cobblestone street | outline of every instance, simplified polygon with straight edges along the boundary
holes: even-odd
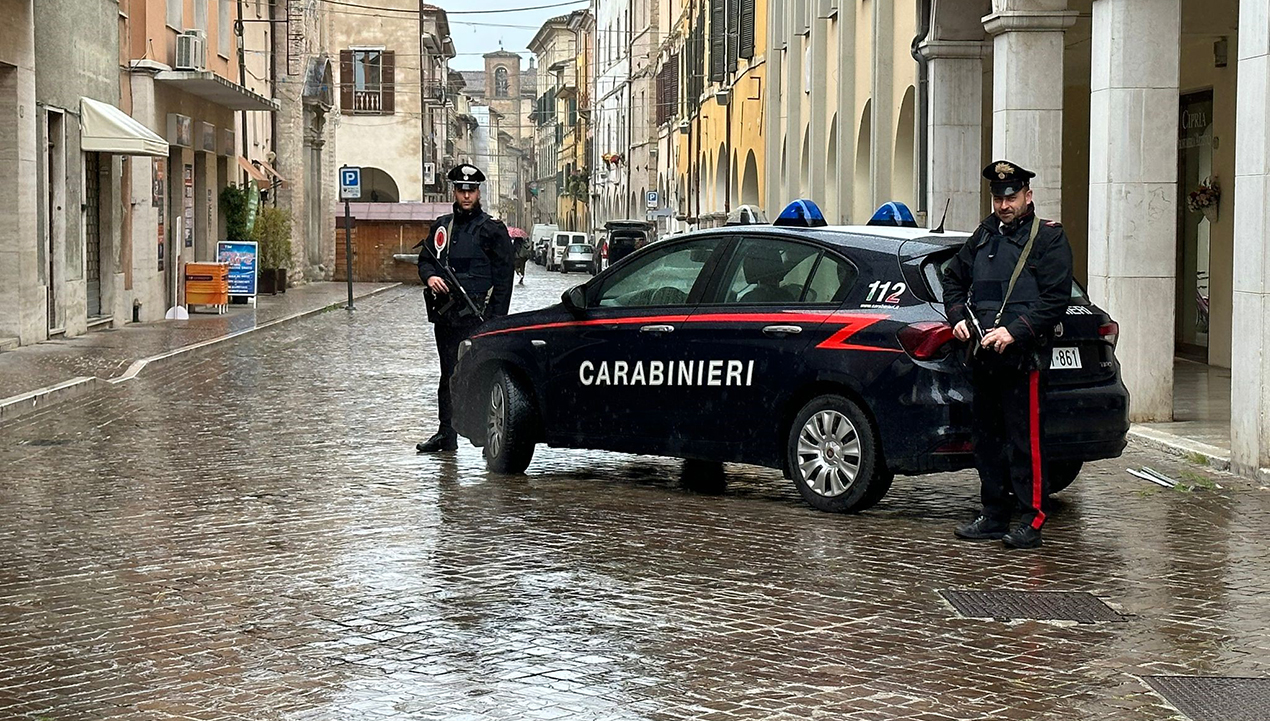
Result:
[[[487,474],[480,451],[465,443],[449,457],[417,456],[413,445],[434,431],[437,363],[419,286],[397,288],[339,310],[263,330],[143,372],[136,380],[0,424],[0,719],[268,719],[346,721],[393,719],[1181,719],[1143,676],[1270,677],[1270,490],[1132,445],[1123,458],[1092,464],[1058,501],[1041,550],[1022,553],[953,539],[952,528],[977,512],[978,484],[973,472],[901,478],[875,510],[851,517],[815,512],[777,471],[729,465],[729,489],[719,497],[681,489],[678,460],[540,448],[525,477]],[[942,590],[1090,591],[1126,617],[1121,622],[1086,623],[963,619],[940,594]],[[530,263],[527,285],[515,288],[513,312],[546,305],[587,276],[550,274]],[[1124,472],[1146,465],[1182,480],[1188,492],[1154,486]]]

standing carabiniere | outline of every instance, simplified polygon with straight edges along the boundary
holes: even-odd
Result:
[[[994,212],[984,220],[952,259],[944,272],[944,298],[949,319],[955,322],[954,337],[970,343],[973,394],[972,419],[976,464],[981,480],[982,515],[955,530],[957,537],[975,540],[1001,539],[1008,548],[1033,548],[1041,545],[1041,529],[1046,519],[1043,507],[1047,494],[1046,455],[1042,439],[1046,385],[1055,326],[1062,320],[1072,295],[1072,253],[1061,223],[1036,217],[1030,181],[1036,174],[1004,159],[990,164],[981,172],[991,187]],[[1021,524],[1008,530],[1016,505]]]
[[[433,323],[441,370],[438,388],[438,430],[432,437],[416,446],[420,454],[457,449],[457,434],[452,425],[453,412],[450,385],[460,343],[474,332],[486,319],[508,315],[513,283],[513,246],[505,224],[484,212],[480,205],[480,185],[485,179],[483,172],[466,162],[455,167],[446,175],[453,185],[454,197],[453,212],[442,216],[434,222],[418,258],[418,273],[425,286],[428,320]],[[446,267],[475,306],[475,312],[446,279]]]

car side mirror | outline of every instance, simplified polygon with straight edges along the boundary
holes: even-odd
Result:
[[[569,289],[562,294],[561,299],[564,306],[577,317],[584,316],[586,309],[586,294],[583,286],[579,285]]]

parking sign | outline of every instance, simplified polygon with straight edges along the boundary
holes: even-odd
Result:
[[[345,200],[360,199],[360,167],[346,167],[340,168],[340,199]]]
[[[654,190],[646,192],[646,205],[648,209],[656,209],[658,206],[658,192]]]

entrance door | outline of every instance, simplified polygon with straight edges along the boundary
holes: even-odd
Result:
[[[1208,359],[1210,243],[1211,222],[1216,219],[1217,206],[1191,209],[1191,198],[1203,185],[1212,181],[1213,139],[1213,94],[1211,89],[1180,96],[1178,155],[1179,178],[1176,323],[1176,351],[1179,356],[1206,363]]]
[[[85,153],[85,210],[84,221],[86,245],[85,253],[86,267],[87,312],[89,319],[102,316],[100,259],[101,253],[100,215],[101,156],[97,153]]]
[[[47,327],[50,332],[58,332],[62,329],[57,294],[59,237],[64,233],[65,223],[63,212],[65,192],[64,120],[62,112],[48,110],[46,117],[46,134],[47,140],[45,173],[47,190],[45,198],[47,219],[44,269],[46,273]]]

